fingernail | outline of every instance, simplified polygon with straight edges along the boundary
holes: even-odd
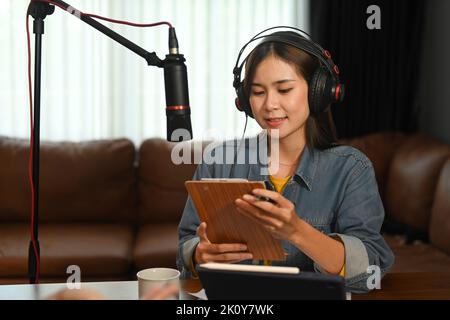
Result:
[[[259,189],[254,189],[251,191],[255,194],[258,194],[260,192]]]
[[[254,198],[251,196],[246,194],[242,197],[246,200],[251,200]]]

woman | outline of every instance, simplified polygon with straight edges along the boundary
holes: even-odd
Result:
[[[257,189],[235,202],[238,211],[262,225],[277,238],[281,240],[288,255],[285,261],[277,262],[278,265],[296,266],[305,271],[314,271],[344,276],[348,290],[355,292],[368,291],[369,266],[378,266],[382,276],[392,265],[395,258],[379,232],[384,218],[384,209],[379,195],[373,168],[369,159],[359,151],[351,147],[337,145],[330,111],[317,113],[311,111],[311,82],[319,68],[323,68],[323,61],[311,53],[316,44],[306,42],[305,50],[294,42],[304,43],[308,40],[299,34],[285,31],[273,33],[263,40],[251,53],[245,62],[245,75],[243,90],[251,108],[251,114],[260,126],[268,132],[269,136],[275,134],[275,129],[279,137],[279,161],[276,166],[273,161],[269,163],[269,175],[260,175],[253,164],[231,166],[220,164],[207,165],[200,164],[193,179],[230,177],[269,181],[274,190]],[[208,262],[234,262],[251,263],[252,256],[244,244],[213,244],[208,240],[206,223],[201,223],[189,197],[179,227],[180,243],[177,262],[184,277],[195,276],[195,265]],[[265,196],[273,202],[258,200],[255,196]]]

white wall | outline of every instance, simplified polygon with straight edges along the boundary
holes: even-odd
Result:
[[[166,124],[163,70],[147,66],[144,60],[134,54],[69,14],[57,8],[54,14],[45,19],[45,33],[43,37],[41,120],[41,140],[83,140],[122,137],[126,137],[138,144],[147,137],[166,137]],[[242,135],[245,122],[245,115],[237,111],[234,105],[235,92],[232,86],[233,76],[232,72],[239,48],[252,36],[263,29],[280,24],[295,25],[308,29],[308,0],[86,0],[67,0],[69,4],[82,11],[124,20],[141,22],[170,21],[176,27],[181,53],[185,54],[188,71],[192,126],[194,139],[229,138]],[[25,15],[29,0],[0,0],[0,126],[0,135],[28,138],[29,134],[29,114],[27,90],[27,63]],[[161,59],[167,52],[167,27],[142,29],[101,22],[149,51],[155,51]],[[254,120],[249,120],[246,136],[261,131]],[[32,50],[34,47],[34,35],[32,34]]]

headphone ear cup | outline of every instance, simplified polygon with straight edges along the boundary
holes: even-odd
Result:
[[[249,101],[245,94],[244,89],[242,83],[237,86],[236,91],[237,97],[235,101],[235,104],[238,110],[244,112],[249,116],[252,118],[254,118]]]
[[[330,76],[329,70],[325,66],[321,66],[316,70],[311,79],[309,86],[309,90],[308,97],[310,112],[312,114],[318,114],[326,110],[327,107],[333,102],[332,95],[333,88],[335,80]]]

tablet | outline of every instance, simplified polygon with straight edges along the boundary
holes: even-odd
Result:
[[[263,300],[345,300],[346,296],[343,278],[339,276],[329,275],[311,272],[300,272],[298,268],[269,266],[255,266],[249,265],[208,263],[197,266],[197,270],[202,285],[209,300],[250,299]]]
[[[280,240],[274,238],[269,231],[249,217],[237,211],[235,201],[237,198],[241,198],[245,194],[250,194],[254,188],[265,188],[264,181],[248,181],[241,179],[209,179],[198,181],[186,181],[185,185],[192,200],[201,221],[207,223],[207,234],[210,241],[214,243],[245,243],[252,254],[254,259],[273,260],[284,260],[286,256]]]

